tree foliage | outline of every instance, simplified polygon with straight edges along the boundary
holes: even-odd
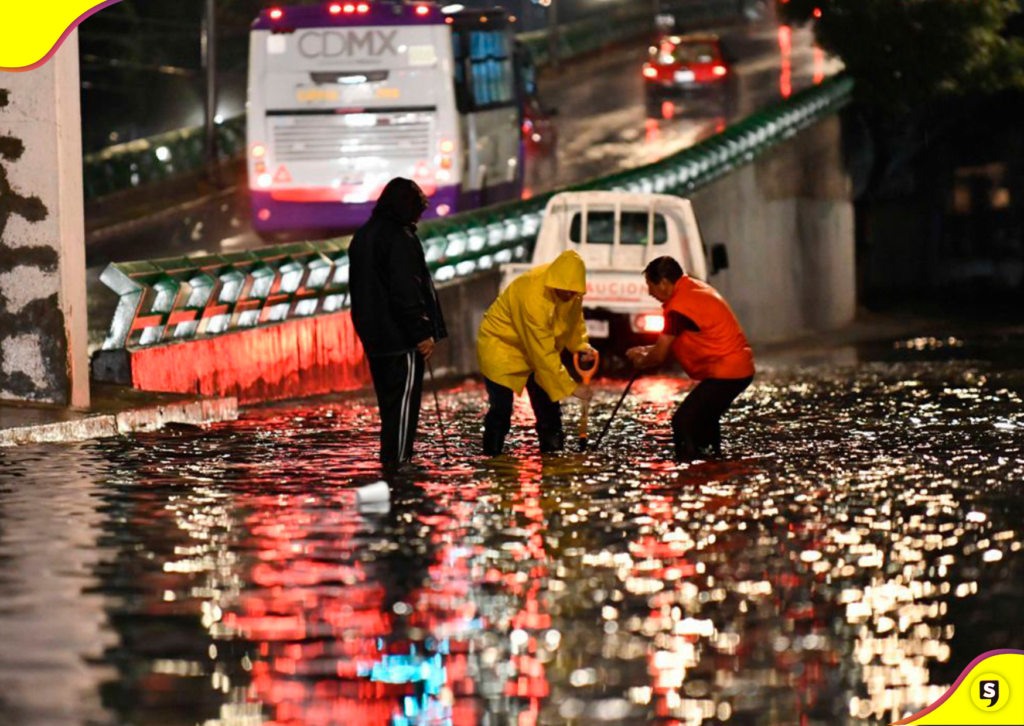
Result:
[[[886,116],[900,116],[946,96],[975,92],[993,92],[1012,87],[1024,88],[1024,41],[1006,34],[1007,21],[1021,10],[1016,0],[788,0],[782,7],[787,18],[792,21],[814,20],[817,42],[827,52],[839,57],[856,80],[859,97],[870,107]]]

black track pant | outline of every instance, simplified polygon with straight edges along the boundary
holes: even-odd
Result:
[[[720,418],[736,398],[749,386],[753,377],[741,379],[707,379],[700,382],[685,398],[674,414],[672,420],[673,433],[677,460],[688,460],[709,452],[717,455],[721,454],[721,433]]]
[[[484,447],[484,455],[496,456],[502,453],[506,436],[510,430],[513,411],[514,394],[512,390],[485,378],[485,384],[489,399],[489,408],[485,418]],[[536,427],[541,453],[548,453],[559,451],[565,446],[560,403],[552,401],[546,392],[539,386],[532,375],[527,382],[526,387],[536,419]]]
[[[419,419],[424,373],[424,359],[417,351],[369,358],[369,364],[381,417],[380,458],[383,465],[392,466],[411,459]]]

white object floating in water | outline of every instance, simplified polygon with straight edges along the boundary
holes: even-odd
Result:
[[[378,481],[378,482],[360,487],[356,491],[356,500],[358,506],[386,503],[390,502],[390,490],[388,484],[384,481]]]

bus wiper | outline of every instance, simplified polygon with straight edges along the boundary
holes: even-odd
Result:
[[[377,71],[353,72],[311,72],[310,76],[314,83],[320,85],[330,84],[353,85],[359,85],[365,83],[372,83],[384,81],[389,77],[389,71],[385,70]]]

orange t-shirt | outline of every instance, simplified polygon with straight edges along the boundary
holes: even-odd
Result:
[[[690,378],[701,380],[710,378],[721,379],[741,379],[753,376],[755,371],[752,351],[735,315],[722,296],[708,284],[684,275],[676,284],[672,298],[664,306],[666,318],[670,312],[676,312],[694,321],[699,331],[683,331],[676,338],[672,346],[672,351]]]

